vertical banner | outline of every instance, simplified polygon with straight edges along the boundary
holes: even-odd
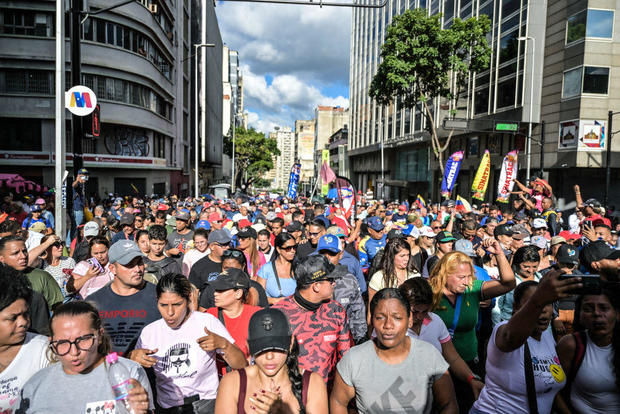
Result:
[[[344,213],[345,217],[349,220],[352,226],[354,226],[354,221],[356,210],[356,204],[355,189],[352,183],[347,177],[337,176],[336,181],[336,186],[338,194],[339,203],[341,208]]]
[[[301,164],[294,164],[291,169],[287,197],[292,200],[296,199],[297,195],[297,189],[299,181],[300,174],[300,170]]]
[[[457,151],[450,156],[446,162],[442,184],[441,193],[444,198],[449,198],[452,190],[453,189],[457,179],[463,157],[463,151]]]
[[[514,185],[513,179],[517,178],[518,166],[518,160],[517,151],[513,150],[506,154],[502,164],[502,167],[498,185],[498,194],[497,201],[503,203],[508,203],[510,195]]]
[[[325,162],[329,167],[330,158],[330,154],[328,149],[324,149],[322,151],[321,164],[322,166]],[[323,181],[322,184],[321,195],[323,196],[327,196],[329,189],[329,183]]]
[[[471,190],[473,192],[472,199],[483,200],[486,192],[489,180],[491,163],[490,165],[490,155],[489,150],[485,150],[485,151],[476,174],[473,182]]]

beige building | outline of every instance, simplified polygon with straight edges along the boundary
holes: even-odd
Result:
[[[277,146],[280,151],[280,155],[276,157],[275,164],[275,181],[271,188],[281,189],[286,192],[288,185],[290,172],[295,159],[295,135],[290,127],[283,127],[270,134],[270,138],[275,138],[277,141]]]
[[[341,107],[322,106],[318,106],[315,111],[315,143],[314,150],[323,149],[329,143],[329,139],[334,133],[342,128],[349,123],[349,110]]]
[[[314,176],[314,170],[313,157],[315,141],[315,120],[297,120],[295,123],[295,149],[296,147],[295,159],[298,160],[301,165],[300,172],[300,186],[297,192],[302,193],[310,190],[311,180]]]

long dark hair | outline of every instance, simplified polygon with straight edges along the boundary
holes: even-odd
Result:
[[[538,252],[538,247],[529,245],[521,247],[514,253],[512,264],[512,268],[515,273],[519,273],[520,269],[519,264],[526,262],[540,262],[540,256]]]
[[[614,327],[611,344],[613,352],[613,360],[612,362],[616,379],[616,386],[619,391],[620,389],[620,320],[616,320],[616,323]],[[613,291],[606,289],[602,289],[599,291],[593,291],[586,296],[592,296],[603,295],[607,297],[609,301],[616,311],[620,313],[620,297]],[[575,303],[575,311],[574,315],[573,328],[575,332],[587,329],[580,323],[583,298],[587,295],[579,295]]]
[[[295,336],[294,335],[291,349],[287,356],[286,362],[285,363],[287,367],[289,380],[291,384],[292,391],[298,402],[300,407],[300,414],[305,414],[306,411],[303,402],[303,375],[300,373],[298,365],[299,345]]]
[[[407,250],[410,254],[411,250],[410,246],[404,238],[400,237],[397,237],[390,240],[386,246],[381,261],[380,267],[383,273],[383,281],[384,287],[396,287],[397,281],[396,268],[395,270],[394,260],[395,256],[403,249]],[[407,267],[406,272],[410,271]]]
[[[275,237],[274,244],[274,248],[275,246],[274,252],[271,258],[271,261],[275,261],[279,256],[278,248],[281,248],[284,244],[290,240],[294,240],[296,238],[289,233],[282,232],[282,233]]]

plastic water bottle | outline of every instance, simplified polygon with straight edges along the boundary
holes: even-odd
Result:
[[[108,372],[108,378],[115,395],[117,413],[125,413],[134,414],[134,410],[130,407],[128,399],[128,394],[132,386],[130,382],[131,377],[129,371],[122,365],[118,361],[118,354],[116,352],[106,355],[106,361],[109,365]]]

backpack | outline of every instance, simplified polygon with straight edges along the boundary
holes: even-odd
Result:
[[[146,265],[145,270],[145,275],[146,277],[150,276],[158,281],[166,274],[171,273],[166,270],[167,265],[175,260],[169,257],[166,257],[160,261],[156,263],[150,263]]]

